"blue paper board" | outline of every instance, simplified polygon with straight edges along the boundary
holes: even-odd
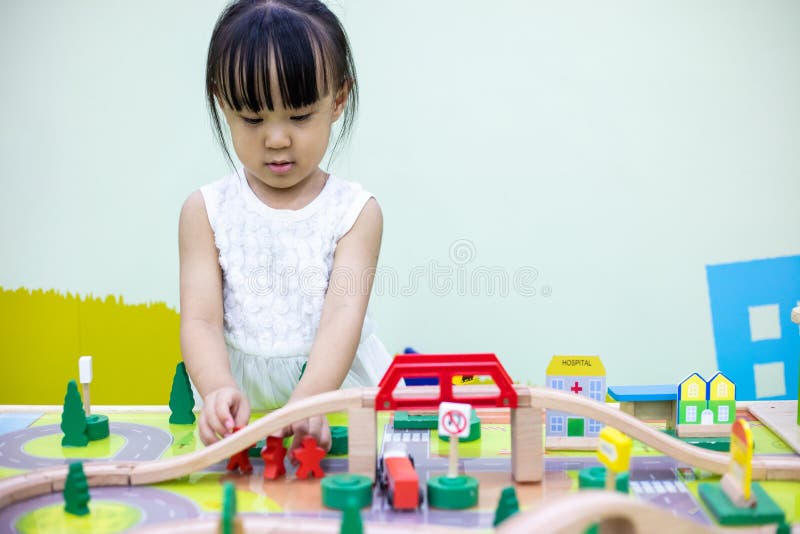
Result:
[[[797,399],[798,387],[798,359],[800,355],[800,330],[797,324],[791,323],[790,313],[800,299],[800,255],[717,265],[710,265],[706,268],[718,368],[736,384],[738,400],[757,400],[756,392],[754,365],[783,362],[786,394],[781,396],[763,397],[759,399]],[[780,338],[751,341],[749,306],[779,305]]]

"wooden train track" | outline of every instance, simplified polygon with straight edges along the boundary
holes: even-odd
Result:
[[[705,534],[731,532],[764,532],[775,533],[775,524],[762,529],[758,527],[751,529],[729,529],[703,524],[675,515],[668,510],[617,492],[609,492],[594,490],[588,490],[572,494],[548,502],[546,506],[514,515],[501,524],[496,530],[496,534],[516,534],[544,532],[558,534],[584,534],[591,525],[598,524],[600,533],[629,534]]]
[[[689,519],[677,516],[662,508],[620,493],[588,490],[549,501],[543,506],[521,512],[503,522],[494,532],[498,534],[523,534],[543,532],[558,534],[583,534],[591,525],[598,524],[600,533],[629,534],[674,534],[775,533],[775,525],[732,529],[700,524]],[[328,519],[261,516],[248,515],[237,517],[237,526],[242,534],[253,533],[271,533],[318,534],[339,532],[340,520],[335,518]],[[137,530],[137,534],[171,534],[175,532],[190,534],[217,534],[219,530],[219,518],[211,517],[159,523]],[[371,534],[399,534],[409,532],[410,525],[393,523],[367,522],[364,529]],[[452,534],[463,533],[463,527],[431,525],[425,525],[425,531],[434,534]]]
[[[285,406],[263,417],[225,439],[196,452],[167,459],[147,462],[88,462],[83,465],[90,486],[151,484],[184,476],[224,460],[293,422],[317,415],[360,409],[374,409],[377,387],[332,391]],[[601,403],[548,388],[515,386],[519,397],[519,407],[531,407],[558,410],[592,418],[614,427],[647,445],[685,464],[722,475],[727,469],[729,462],[728,454],[709,451],[692,446],[659,431],[625,413]],[[0,508],[34,496],[62,490],[68,467],[64,466],[36,470],[20,475],[0,480]],[[794,455],[787,457],[755,457],[753,463],[753,478],[760,480],[800,480],[800,457]],[[399,396],[420,396],[436,397],[430,393],[437,388],[398,388],[395,394]],[[491,386],[462,386],[458,389],[466,394],[491,396],[497,390]],[[351,429],[351,433],[356,434],[357,429]]]
[[[730,457],[729,453],[715,452],[690,445],[648,425],[628,414],[605,404],[575,395],[568,394],[549,388],[535,387],[530,390],[533,405],[542,408],[562,411],[595,419],[624,433],[650,447],[687,465],[718,474],[724,474],[729,467]],[[787,457],[754,456],[752,466],[752,476],[754,480],[800,480],[800,457],[792,455]]]

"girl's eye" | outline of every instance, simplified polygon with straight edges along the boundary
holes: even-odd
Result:
[[[307,114],[291,116],[290,119],[295,122],[301,122],[305,121],[311,117],[312,113],[307,113]]]
[[[248,117],[242,117],[242,119],[245,123],[249,124],[253,124],[253,125],[261,123],[263,119],[259,117],[254,118]]]

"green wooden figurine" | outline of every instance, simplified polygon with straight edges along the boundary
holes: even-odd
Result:
[[[171,410],[171,414],[169,420],[170,424],[193,424],[195,421],[195,416],[193,412],[194,404],[194,399],[184,362],[180,362],[177,366],[172,385],[169,404]]]
[[[80,462],[70,463],[70,465],[63,492],[65,503],[65,511],[71,514],[80,516],[89,514],[88,503],[90,499],[88,482]]]
[[[64,401],[64,408],[62,414],[61,429],[64,433],[62,440],[62,446],[82,447],[87,445],[89,441],[87,433],[87,428],[86,417],[79,391],[75,380],[70,380],[68,386]]]

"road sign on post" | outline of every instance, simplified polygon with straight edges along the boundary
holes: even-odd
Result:
[[[90,384],[93,378],[92,367],[92,356],[87,355],[79,357],[79,377],[83,392],[83,396],[84,410],[87,416],[91,415]]]
[[[733,423],[730,445],[731,461],[728,473],[725,478],[729,478],[734,484],[723,483],[723,488],[733,502],[749,504],[753,502],[751,491],[752,471],[753,441],[751,429],[746,420],[739,418]]]
[[[453,478],[458,476],[458,443],[460,437],[465,437],[469,435],[469,424],[472,407],[471,404],[447,402],[441,402],[439,409],[439,420],[438,433],[449,436],[450,446],[449,464],[448,477]]]
[[[617,473],[626,472],[629,468],[632,445],[632,439],[616,429],[609,427],[604,427],[599,434],[599,438],[598,459],[607,467],[606,482],[605,486],[607,490],[613,490],[615,486]]]
[[[471,413],[471,404],[444,402],[440,404],[439,413],[439,421],[438,432],[452,437],[465,437],[469,435],[469,424]]]

